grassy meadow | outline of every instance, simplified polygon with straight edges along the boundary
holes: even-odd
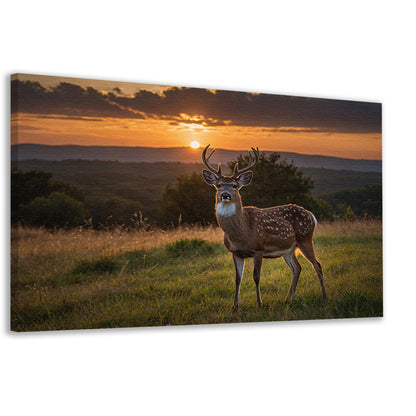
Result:
[[[282,259],[264,259],[261,277],[263,308],[256,308],[255,285],[252,278],[252,259],[247,259],[240,295],[240,312],[232,312],[235,274],[232,257],[222,244],[223,233],[218,227],[181,227],[165,231],[160,229],[131,231],[78,229],[49,231],[41,228],[13,227],[11,231],[12,242],[11,259],[11,329],[15,331],[33,331],[96,328],[199,324],[370,317],[383,316],[382,283],[382,221],[341,221],[318,224],[314,239],[316,255],[323,267],[329,301],[323,302],[318,279],[311,265],[300,255],[302,271],[294,298],[290,304],[284,302],[291,280],[291,271]]]

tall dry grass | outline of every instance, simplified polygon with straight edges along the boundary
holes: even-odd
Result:
[[[106,255],[117,253],[121,251],[147,249],[160,247],[168,243],[184,238],[201,238],[209,242],[223,242],[223,231],[217,226],[210,226],[206,227],[198,226],[182,226],[166,230],[159,228],[154,228],[150,230],[131,230],[127,231],[116,227],[104,230],[95,230],[86,228],[49,230],[45,228],[15,226],[11,230],[12,254],[18,253],[21,259],[28,256],[56,254],[80,256],[101,254]],[[366,234],[375,234],[380,232],[381,221],[377,220],[357,220],[353,221],[345,221],[323,222],[319,223],[315,231],[315,237],[324,236],[346,236],[353,237],[361,234],[365,228]]]
[[[77,229],[63,229],[49,230],[45,228],[15,226],[11,231],[12,255],[17,254],[21,260],[28,257],[55,255],[61,255],[67,257],[79,257],[116,254],[121,251],[142,250],[161,247],[171,242],[184,238],[201,238],[209,242],[222,242],[223,234],[220,228],[216,226],[210,226],[206,227],[198,226],[172,228],[168,230],[157,228],[149,230],[134,230],[126,231],[116,227],[104,230],[97,230],[81,228]]]

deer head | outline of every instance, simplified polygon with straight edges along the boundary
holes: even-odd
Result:
[[[233,174],[232,176],[224,176],[221,172],[221,167],[219,163],[217,169],[214,168],[208,163],[215,150],[214,148],[207,157],[207,151],[210,145],[207,145],[203,151],[202,158],[204,164],[208,170],[203,170],[203,175],[207,184],[214,186],[217,190],[217,196],[216,194],[217,203],[237,203],[241,204],[241,201],[239,191],[243,186],[249,185],[253,176],[253,172],[250,170],[257,164],[259,157],[259,150],[252,147],[252,153],[249,152],[250,161],[247,167],[240,170],[238,167],[238,163],[235,164]]]

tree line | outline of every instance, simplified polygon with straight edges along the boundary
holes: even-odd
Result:
[[[131,198],[129,193],[122,196],[111,196],[83,191],[76,186],[54,178],[52,173],[36,170],[23,171],[13,168],[11,175],[11,211],[12,223],[19,223],[51,227],[77,226],[85,224],[95,227],[121,225],[128,227],[149,224],[164,226],[183,224],[208,224],[216,222],[214,209],[215,189],[207,185],[200,174],[195,173],[180,175],[173,184],[166,184],[157,202],[157,208],[150,208],[147,199]],[[342,191],[330,194],[321,199],[311,195],[314,184],[297,166],[282,159],[278,153],[266,155],[261,154],[259,161],[254,168],[254,178],[252,183],[240,192],[245,205],[253,205],[261,208],[290,203],[296,203],[313,212],[318,219],[349,218],[368,216],[374,217],[381,216],[381,186],[366,187],[365,189]],[[230,171],[237,161],[242,168],[248,164],[248,156],[240,155],[237,160],[229,163]]]

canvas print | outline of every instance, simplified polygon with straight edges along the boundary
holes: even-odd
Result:
[[[382,243],[382,140],[380,103],[172,86],[24,74],[11,76],[11,328],[13,332],[85,329],[376,317],[383,316]]]

